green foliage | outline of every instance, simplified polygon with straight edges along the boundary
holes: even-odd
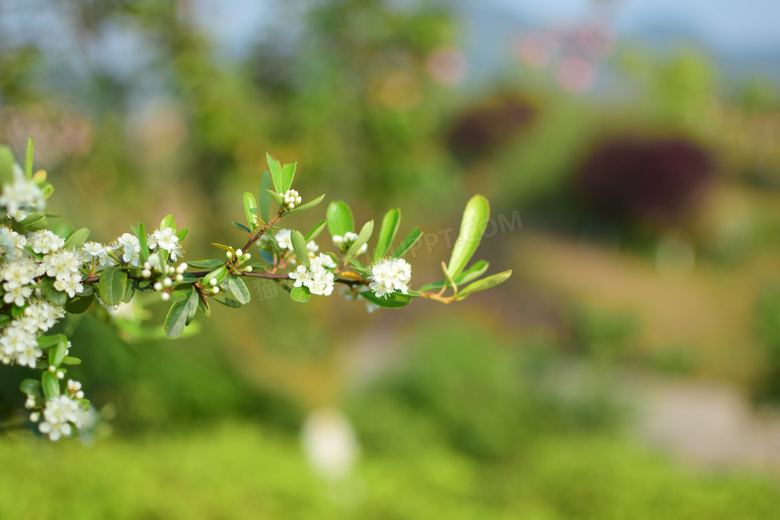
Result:
[[[128,281],[127,272],[120,267],[109,267],[103,270],[99,283],[99,293],[101,298],[106,305],[117,305],[123,301],[127,288]]]

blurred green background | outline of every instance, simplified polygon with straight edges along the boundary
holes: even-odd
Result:
[[[69,373],[82,382],[101,419],[83,440],[50,444],[25,423],[18,386],[25,369],[5,369],[1,379],[0,518],[258,518],[463,519],[776,518],[780,503],[780,134],[780,39],[769,22],[780,13],[768,0],[752,0],[744,7],[635,0],[557,2],[352,0],[251,1],[0,0],[0,139],[21,154],[28,135],[35,137],[37,162],[56,188],[50,209],[69,225],[91,227],[93,239],[109,242],[140,220],[153,224],[169,212],[190,229],[185,259],[214,257],[210,242],[239,243],[243,237],[228,222],[243,219],[242,192],[258,190],[267,150],[284,162],[298,161],[298,189],[305,198],[321,194],[349,202],[362,222],[398,205],[404,216],[401,233],[418,223],[428,235],[411,261],[415,286],[437,280],[464,203],[476,192],[490,198],[494,220],[479,252],[495,272],[514,269],[510,282],[451,307],[421,300],[402,310],[366,313],[362,303],[320,298],[303,306],[261,284],[251,287],[255,301],[240,310],[215,309],[196,334],[172,342],[160,338],[165,306],[152,297],[143,312],[113,318],[102,312],[63,324],[84,364]],[[307,230],[323,213],[312,210],[288,225]]]

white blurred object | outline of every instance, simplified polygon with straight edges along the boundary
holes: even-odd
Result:
[[[330,409],[322,409],[311,412],[304,425],[302,435],[303,449],[314,470],[322,476],[331,480],[339,480],[349,476],[359,454],[359,447],[353,430],[347,418],[338,410]]]

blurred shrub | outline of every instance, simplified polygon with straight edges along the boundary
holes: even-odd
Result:
[[[616,426],[619,407],[603,393],[594,393],[583,387],[568,395],[560,393],[561,383],[554,380],[560,373],[555,353],[545,344],[526,349],[513,342],[504,342],[471,324],[433,324],[416,331],[408,337],[409,357],[401,368],[360,393],[351,406],[360,436],[371,450],[408,453],[421,443],[444,443],[465,454],[480,459],[497,460],[532,439],[556,432],[604,430]]]
[[[697,200],[714,176],[714,166],[712,157],[705,149],[692,141],[682,138],[644,138],[628,136],[610,138],[598,144],[585,160],[576,174],[576,189],[586,203],[597,212],[653,225],[679,225],[692,210]]]
[[[510,143],[533,123],[538,108],[527,99],[516,94],[502,94],[488,99],[474,106],[468,108],[455,119],[448,133],[448,145],[454,156],[465,162],[487,159],[491,154]]]

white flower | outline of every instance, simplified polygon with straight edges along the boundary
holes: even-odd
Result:
[[[39,269],[40,273],[59,280],[66,280],[78,274],[81,266],[82,256],[71,250],[60,250],[44,257]]]
[[[357,240],[358,234],[351,232],[346,232],[343,236],[337,235],[332,236],[332,241],[340,250],[344,251],[348,250],[351,245]],[[356,254],[359,255],[364,253],[367,251],[368,247],[367,243],[363,244]]]
[[[45,199],[39,186],[31,180],[27,179],[19,165],[15,164],[13,168],[14,180],[9,184],[4,185],[0,197],[0,205],[5,206],[9,216],[14,217],[23,208],[31,208],[38,211],[43,211],[45,208]]]
[[[93,261],[97,260],[100,267],[106,267],[116,264],[115,260],[109,256],[110,248],[97,242],[86,242],[82,248],[82,253],[86,256],[89,261]]]
[[[34,259],[28,256],[20,256],[5,264],[0,269],[0,278],[8,282],[11,286],[24,285],[28,285],[34,283],[34,278],[39,275],[39,265]]]
[[[24,316],[20,320],[25,329],[33,333],[39,330],[44,332],[54,326],[55,322],[65,316],[64,308],[53,305],[47,301],[43,300],[34,300],[24,309]]]
[[[47,400],[43,413],[44,421],[39,424],[39,431],[49,436],[50,440],[57,441],[62,435],[69,436],[72,432],[72,424],[77,428],[81,427],[82,422],[87,413],[79,407],[78,403],[66,395],[61,395]]]
[[[77,273],[78,274],[72,274],[66,277],[65,276],[57,278],[53,285],[56,290],[67,293],[70,298],[74,297],[76,293],[81,293],[83,290],[83,286],[81,283],[81,275]]]
[[[42,355],[39,349],[35,335],[26,329],[20,321],[14,320],[2,329],[2,335],[0,335],[0,355],[4,364],[8,364],[17,359],[21,353],[23,364],[34,368],[36,359]]]
[[[386,258],[378,261],[371,266],[371,273],[368,278],[371,282],[368,287],[380,298],[397,291],[407,295],[408,290],[408,286],[411,279],[411,267],[404,259],[392,259]]]
[[[33,288],[28,286],[24,286],[11,282],[7,282],[3,284],[3,288],[6,292],[3,296],[3,301],[6,303],[12,303],[18,307],[24,306],[25,300],[32,295]]]
[[[42,254],[48,254],[58,250],[64,246],[65,240],[52,232],[44,229],[45,230],[39,230],[29,235],[29,244],[35,253]]]
[[[22,235],[4,226],[0,226],[0,257],[8,257],[15,258],[25,254],[24,247],[27,243],[27,239]]]
[[[274,236],[281,249],[287,249],[292,250],[293,248],[291,241],[291,229],[280,229]]]
[[[182,253],[179,242],[179,239],[172,228],[169,227],[161,230],[155,230],[152,235],[149,235],[147,239],[150,249],[159,248],[167,250],[169,254],[169,258],[174,261],[178,258],[176,257]]]
[[[288,275],[291,279],[295,280],[294,287],[299,287],[303,286],[307,287],[312,294],[329,296],[333,290],[335,279],[335,275],[327,269],[333,269],[337,266],[330,256],[321,254],[311,260],[309,269],[302,265],[299,265],[296,270]]]
[[[139,262],[140,248],[140,244],[137,237],[129,233],[125,233],[117,239],[112,246],[115,252],[117,252],[124,263],[128,263],[136,267],[138,266]]]
[[[302,200],[297,191],[293,189],[290,189],[285,192],[278,194],[283,198],[286,209],[293,209],[296,204],[300,204]]]

